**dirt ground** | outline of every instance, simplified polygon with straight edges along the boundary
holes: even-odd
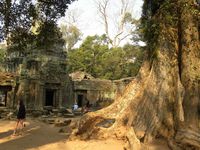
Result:
[[[78,141],[80,140],[72,141],[67,141],[68,135],[64,134],[62,134],[58,132],[60,128],[55,127],[52,125],[46,124],[42,122],[35,120],[30,120],[30,119],[26,121],[26,125],[24,133],[22,135],[13,137],[12,135],[14,126],[15,126],[15,121],[6,121],[0,120],[0,149],[3,150],[123,150],[123,143],[124,142],[115,140],[109,139],[111,140],[98,141],[94,140],[88,141]]]
[[[13,132],[13,129],[15,125],[15,121],[10,121],[0,120],[0,149],[3,150],[124,150],[124,144],[122,141],[110,139],[108,140],[98,140],[82,141],[78,140],[70,141],[68,139],[68,135],[66,134],[60,133],[58,132],[60,128],[56,127],[52,125],[46,124],[37,120],[33,120],[29,119],[26,122],[26,126],[23,134],[19,136],[11,136]],[[169,150],[167,147],[166,143],[162,141],[157,141],[159,142],[150,143],[149,145],[145,146],[149,150]]]

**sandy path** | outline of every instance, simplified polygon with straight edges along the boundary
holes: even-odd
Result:
[[[45,124],[41,122],[35,120],[31,120],[29,119],[26,123],[27,125],[25,129],[25,133],[21,136],[12,137],[11,134],[12,134],[15,123],[14,121],[4,121],[0,120],[0,149],[3,150],[123,150],[123,143],[120,141],[115,140],[93,141],[95,140],[84,142],[86,141],[67,141],[67,135],[58,133],[59,128],[54,127],[51,125]]]
[[[37,120],[32,120],[28,119],[26,123],[27,126],[26,126],[24,134],[21,136],[12,137],[13,127],[15,126],[15,122],[13,121],[6,121],[0,120],[0,150],[123,150],[124,144],[122,141],[112,140],[113,139],[105,140],[99,140],[81,141],[77,140],[73,141],[69,141],[67,140],[68,138],[67,134],[62,134],[58,132],[59,128],[55,127],[52,125],[46,124]],[[169,150],[169,149],[166,142],[162,140],[157,140],[145,146],[146,149],[151,150]]]

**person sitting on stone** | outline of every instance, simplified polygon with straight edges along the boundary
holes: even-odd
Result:
[[[78,103],[77,105],[76,101],[72,107],[72,112],[73,112],[78,109]]]

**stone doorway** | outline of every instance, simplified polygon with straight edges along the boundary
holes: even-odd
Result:
[[[7,99],[7,95],[6,92],[2,91],[0,91],[0,107],[2,107],[6,106]]]
[[[46,89],[46,93],[45,96],[46,94],[45,99],[45,106],[55,106],[55,96],[56,90],[50,89]]]
[[[7,95],[8,91],[11,91],[12,89],[12,87],[10,86],[0,86],[0,107],[6,107],[7,105]]]
[[[84,96],[82,94],[78,94],[77,96],[78,102],[77,101],[78,107],[82,107],[83,105]]]
[[[87,95],[87,90],[76,90],[75,93],[75,97],[76,101],[75,99],[76,103],[77,101],[78,107],[83,107],[84,106]]]

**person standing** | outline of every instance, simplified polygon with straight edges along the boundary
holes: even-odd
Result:
[[[21,132],[24,126],[24,121],[26,117],[26,111],[25,106],[22,100],[20,100],[18,104],[19,105],[17,115],[17,122],[14,130],[13,135],[16,135],[18,128],[19,128]]]

